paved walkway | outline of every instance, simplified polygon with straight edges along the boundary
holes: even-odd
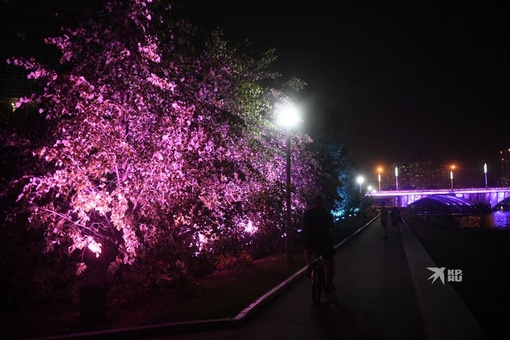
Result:
[[[425,332],[402,244],[401,240],[383,240],[381,227],[375,222],[338,249],[335,256],[336,274],[334,281],[336,293],[319,306],[312,305],[309,280],[303,278],[284,293],[267,308],[235,333],[232,339],[409,339],[425,339]]]
[[[334,282],[337,288],[336,292],[317,306],[312,303],[309,280],[304,276],[305,268],[249,306],[235,318],[176,324],[167,324],[97,333],[76,334],[62,338],[81,338],[110,339],[114,338],[203,339],[394,339],[489,339],[482,330],[448,283],[444,285],[438,281],[433,284],[428,279],[432,273],[427,268],[435,265],[407,226],[403,225],[403,233],[383,240],[380,220],[376,219],[338,247],[335,257],[336,275]]]

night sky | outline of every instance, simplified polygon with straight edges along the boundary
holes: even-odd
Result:
[[[429,160],[442,164],[457,164],[459,176],[469,185],[477,185],[482,177],[482,164],[487,161],[489,168],[489,182],[499,176],[499,150],[510,147],[509,100],[509,43],[508,6],[502,1],[330,1],[323,0],[268,1],[189,1],[189,21],[209,28],[223,27],[226,39],[236,42],[248,38],[260,52],[274,47],[279,60],[276,67],[286,78],[297,77],[309,83],[302,97],[304,129],[312,132],[324,118],[326,111],[334,113],[328,124],[344,120],[348,123],[345,145],[362,172],[374,176],[377,166],[410,161],[414,159]]]

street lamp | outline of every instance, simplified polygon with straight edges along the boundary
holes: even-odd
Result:
[[[395,167],[395,175],[396,187],[396,191],[400,190],[399,189],[398,180],[398,167]]]
[[[486,189],[488,187],[487,174],[487,165],[488,164],[484,163],[484,168],[483,166],[484,171],[485,185]]]
[[[286,205],[287,209],[286,214],[286,237],[285,241],[286,259],[288,263],[292,262],[292,256],[291,252],[292,244],[291,210],[291,132],[291,128],[295,126],[300,120],[298,112],[294,105],[286,105],[279,110],[278,115],[278,124],[286,128]]]
[[[381,191],[381,176],[382,168],[380,167],[378,167],[378,190]]]
[[[362,185],[364,181],[364,177],[362,176],[358,176],[357,179],[357,183],[359,184],[360,188],[360,196],[362,192]]]
[[[364,181],[364,177],[360,175],[361,176],[358,176],[356,180],[360,187],[360,199],[359,206],[360,218],[363,218],[362,209],[362,195],[361,197],[362,191],[362,185]]]
[[[454,182],[453,170],[455,169],[455,165],[452,165],[451,168],[450,175],[451,187],[452,192],[453,190],[453,180]]]

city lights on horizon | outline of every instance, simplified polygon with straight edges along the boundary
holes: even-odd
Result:
[[[482,188],[508,186],[505,181],[499,183],[499,177],[490,176],[495,183],[489,183],[489,178],[488,174],[490,165],[487,161],[472,165],[467,166],[466,162],[458,161],[452,162],[439,163],[431,161],[418,161],[404,163],[375,163],[372,168],[365,177],[365,183],[363,187],[373,184],[375,191],[399,190],[417,188],[447,188],[451,190],[458,188],[469,188],[478,187]]]

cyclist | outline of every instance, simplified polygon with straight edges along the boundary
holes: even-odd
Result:
[[[334,249],[329,236],[331,231],[334,227],[334,223],[332,215],[324,208],[324,202],[322,196],[318,196],[314,198],[313,207],[304,213],[304,230],[305,246],[304,255],[306,260],[309,265],[308,275],[311,271],[312,256],[314,252],[320,255],[327,261],[327,271],[326,294],[332,294],[336,287],[332,284],[335,272],[334,255]]]

